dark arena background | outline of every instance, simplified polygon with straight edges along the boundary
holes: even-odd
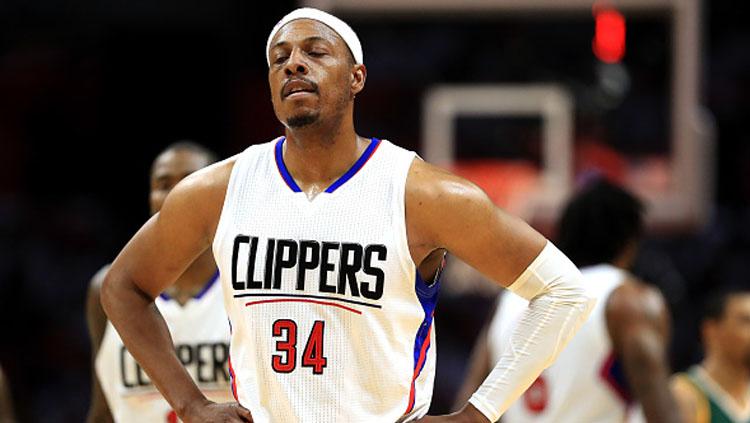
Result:
[[[723,287],[750,285],[750,33],[746,2],[677,0],[591,2],[582,0],[517,2],[511,0],[455,2],[420,0],[398,1],[329,1],[303,3],[333,11],[352,25],[362,40],[368,79],[364,92],[357,97],[355,120],[359,134],[389,139],[480,184],[498,204],[525,219],[550,238],[562,203],[588,179],[604,176],[629,188],[647,204],[648,230],[632,272],[660,288],[671,308],[673,329],[670,357],[674,372],[701,360],[698,320],[705,296]],[[270,103],[264,47],[270,28],[298,3],[283,1],[256,3],[245,0],[180,1],[0,0],[0,363],[8,378],[18,422],[81,422],[89,403],[91,361],[84,306],[88,282],[100,267],[110,262],[148,216],[148,174],[154,156],[173,141],[190,139],[206,145],[224,158],[283,134]],[[438,363],[432,411],[450,410],[473,344],[500,291],[450,256],[437,311]]]

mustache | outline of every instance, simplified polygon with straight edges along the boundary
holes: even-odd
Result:
[[[301,81],[305,82],[305,83],[309,84],[315,93],[318,93],[318,85],[314,82],[304,77],[295,77],[287,80],[282,86],[280,90],[280,98],[285,98],[284,93],[288,84],[292,82]]]

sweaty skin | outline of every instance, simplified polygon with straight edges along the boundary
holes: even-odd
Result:
[[[167,196],[163,208],[144,225],[123,249],[108,272],[102,291],[102,304],[126,345],[183,421],[190,423],[210,421],[253,421],[250,412],[237,404],[213,404],[202,395],[175,356],[167,328],[152,302],[157,294],[171,285],[190,263],[212,244],[235,158],[231,158],[188,176]],[[269,82],[272,101],[277,118],[285,125],[284,162],[298,185],[312,200],[350,167],[364,150],[365,140],[356,134],[353,123],[353,99],[364,87],[367,72],[363,64],[354,64],[345,43],[328,27],[316,21],[301,19],[290,22],[278,32],[271,44]],[[434,273],[441,251],[448,250],[503,286],[511,284],[543,249],[547,240],[528,225],[498,209],[478,187],[458,177],[417,159],[413,163],[407,176],[405,204],[409,250],[422,275]],[[472,405],[451,416],[429,417],[424,421],[488,421]]]

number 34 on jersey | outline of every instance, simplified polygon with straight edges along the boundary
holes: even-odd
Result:
[[[276,352],[279,354],[273,354],[271,358],[273,370],[279,373],[290,373],[296,370],[297,364],[297,346],[299,341],[304,341],[304,338],[300,339],[298,333],[299,332],[297,323],[293,320],[287,319],[280,319],[273,322],[272,333],[273,337],[278,339],[276,342]],[[324,354],[324,345],[325,321],[316,320],[313,325],[305,344],[301,357],[301,367],[307,367],[311,368],[314,374],[323,374],[324,368],[327,367],[327,359]]]

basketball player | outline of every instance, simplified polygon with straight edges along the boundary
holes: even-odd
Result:
[[[220,401],[231,400],[227,363],[228,357],[229,330],[216,268],[211,251],[207,250],[201,254],[155,302],[170,329],[177,356],[206,395]],[[116,421],[121,422],[175,422],[176,416],[169,405],[161,396],[138,364],[127,351],[113,326],[108,323],[98,300],[101,284],[107,272],[108,265],[97,273],[91,281],[87,305],[87,317],[93,350],[94,367],[92,383],[92,396],[88,418],[90,422]],[[169,191],[185,176],[216,161],[214,154],[198,144],[183,141],[171,145],[158,155],[152,166],[150,181],[150,206],[152,215],[160,210]]]
[[[589,319],[552,366],[546,369],[518,401],[513,404],[503,417],[503,423],[532,422],[578,423],[583,422],[611,423],[627,421],[629,405],[634,401],[640,403],[648,422],[668,423],[678,421],[675,403],[669,392],[669,371],[666,354],[669,334],[668,314],[661,293],[637,280],[627,272],[634,258],[642,227],[642,207],[638,200],[620,188],[599,180],[575,196],[566,207],[559,223],[559,246],[582,270],[584,285],[600,299]],[[467,396],[486,376],[499,356],[518,317],[528,306],[528,302],[518,296],[505,294],[501,298],[496,313],[475,347],[467,379],[460,395]]]
[[[12,423],[16,421],[13,410],[12,400],[11,398],[9,384],[5,375],[2,368],[0,366],[0,422],[8,423]]]
[[[702,336],[705,348],[705,358],[701,364],[692,367],[687,373],[677,374],[672,380],[672,390],[677,398],[685,423],[750,423],[750,288],[725,291],[713,297],[709,302],[702,324]]]
[[[585,319],[594,301],[581,286],[579,271],[560,251],[525,223],[501,212],[478,187],[424,162],[388,141],[356,135],[353,120],[354,97],[364,89],[366,74],[360,42],[352,29],[340,19],[315,9],[299,9],[284,17],[272,30],[267,43],[268,76],[274,112],[285,128],[285,135],[268,143],[252,146],[238,155],[186,177],[168,196],[160,213],[147,222],[116,258],[102,288],[102,304],[130,350],[179,415],[186,422],[230,421],[281,422],[379,422],[412,421],[425,415],[430,404],[435,362],[433,315],[444,253],[450,251],[504,286],[533,301],[496,368],[465,408],[454,416],[432,417],[432,421],[494,421],[555,357]],[[193,258],[211,245],[218,263],[232,330],[230,365],[237,404],[217,404],[206,400],[179,363],[153,299],[177,277]]]

